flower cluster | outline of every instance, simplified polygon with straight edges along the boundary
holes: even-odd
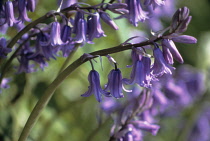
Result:
[[[194,95],[200,94],[204,88],[197,81],[203,79],[200,74],[187,71],[183,69],[176,74],[176,78],[173,77],[175,67],[172,66],[175,60],[180,63],[184,61],[175,44],[176,43],[193,44],[197,42],[197,38],[187,35],[182,35],[187,29],[192,18],[189,14],[189,9],[185,7],[178,9],[173,16],[171,22],[170,26],[160,31],[152,32],[151,38],[144,41],[133,44],[127,42],[137,37],[132,37],[122,44],[117,47],[111,48],[114,52],[100,53],[109,49],[98,51],[88,54],[85,53],[83,60],[79,58],[83,64],[87,60],[91,62],[92,68],[88,76],[89,86],[87,91],[80,96],[87,97],[94,95],[97,101],[100,102],[102,109],[108,114],[117,113],[114,117],[114,124],[111,131],[111,136],[110,140],[137,141],[143,140],[144,132],[149,132],[153,135],[156,135],[160,127],[156,117],[160,114],[167,115],[174,114],[167,109],[178,103],[180,107],[184,107],[190,104],[194,99]],[[50,59],[54,59],[62,53],[64,57],[70,57],[77,47],[87,44],[94,44],[94,38],[107,37],[103,28],[101,22],[103,22],[115,30],[119,29],[117,25],[108,13],[110,12],[119,15],[114,19],[126,18],[133,26],[137,27],[139,23],[149,20],[154,12],[157,8],[165,5],[166,0],[128,0],[116,2],[112,0],[108,3],[103,2],[94,6],[83,7],[76,0],[68,1],[59,0],[60,6],[57,11],[50,11],[37,21],[25,27],[25,22],[31,22],[31,19],[27,16],[27,11],[34,12],[37,0],[16,0],[12,1],[1,2],[0,9],[0,31],[3,36],[6,33],[9,27],[14,27],[22,35],[15,36],[9,43],[4,36],[0,38],[0,59],[5,59],[12,50],[11,48],[16,49],[8,62],[15,58],[19,61],[19,66],[17,68],[17,73],[28,73],[36,71],[38,65],[42,70],[47,66]],[[107,56],[109,60],[115,66],[108,75],[108,81],[104,88],[101,87],[100,78],[100,74],[95,70],[91,60],[101,55]],[[123,78],[122,73],[123,69],[118,69],[118,63],[111,57],[107,54],[123,51],[131,48],[131,61],[132,59],[130,78]],[[8,88],[9,79],[1,77],[1,88]],[[35,23],[41,19],[51,19],[48,24],[42,23]],[[123,85],[129,85],[133,90],[126,90]],[[118,100],[127,97],[124,103]],[[18,46],[13,48],[12,42]],[[185,72],[191,72],[188,74],[182,75]],[[129,47],[120,50],[121,47]],[[122,93],[127,91],[128,95]],[[198,79],[193,79],[196,75]],[[114,50],[119,48],[119,51]],[[18,11],[16,15],[15,11]]]
[[[47,67],[47,63],[51,58],[56,60],[56,56],[59,56],[59,52],[62,52],[64,57],[70,56],[71,52],[75,50],[76,46],[80,45],[82,46],[88,43],[93,44],[94,38],[98,38],[106,36],[101,25],[101,20],[108,24],[112,28],[116,30],[119,28],[105,10],[108,10],[114,13],[120,14],[120,17],[124,17],[128,19],[133,26],[137,26],[139,21],[143,22],[147,19],[149,19],[148,13],[142,9],[149,9],[145,7],[156,6],[160,6],[164,5],[164,2],[146,1],[143,3],[139,0],[133,0],[129,1],[121,2],[115,3],[103,3],[89,8],[93,10],[89,10],[85,11],[76,1],[59,1],[59,4],[61,4],[61,8],[72,7],[76,7],[75,16],[73,17],[69,17],[59,12],[55,12],[51,11],[47,15],[52,15],[56,20],[49,24],[50,25],[41,24],[31,29],[31,31],[23,36],[21,38],[18,42],[20,50],[17,55],[17,57],[20,63],[18,71],[19,73],[24,72],[30,73],[36,70],[36,65],[39,65],[42,70],[46,65]],[[1,29],[0,27],[2,33],[7,30],[7,25],[16,27],[19,32],[26,25],[22,24],[26,21],[31,22],[27,15],[27,11],[34,12],[37,1],[33,0],[18,0],[13,2],[9,1],[3,3],[0,9],[1,19]],[[0,54],[0,55],[5,57],[10,52],[5,50],[5,52]],[[19,14],[18,18],[15,17],[16,14],[14,13],[16,6]],[[61,17],[61,21],[57,21],[56,15],[59,15]],[[33,40],[37,40],[35,46]],[[149,86],[149,82],[144,82],[148,84]],[[177,20],[174,17],[173,20]],[[173,24],[172,27],[176,27]],[[183,21],[184,19],[180,21],[179,22]]]
[[[1,20],[0,18],[1,23],[0,23],[1,25],[6,24],[10,25],[8,26],[14,26],[12,25],[17,24],[21,22],[25,22],[25,21],[29,22],[32,21],[28,18],[27,11],[29,11],[33,12],[35,9],[36,4],[36,0],[18,0],[14,1],[8,1],[4,3],[0,9],[0,14]],[[15,16],[15,11],[14,7],[17,7],[19,15],[17,19]]]
[[[143,89],[139,87],[135,86],[132,92],[127,95],[126,101],[119,101],[114,99],[106,98],[101,104],[101,109],[109,115],[113,115],[114,124],[111,131],[111,139],[126,140],[130,139],[136,141],[142,140],[145,135],[145,131],[149,132],[153,135],[156,135],[160,127],[157,123],[161,120],[157,117],[165,118],[164,117],[176,116],[183,108],[193,104],[200,94],[200,96],[205,91],[204,82],[204,75],[200,72],[189,66],[182,66],[172,75],[168,74],[164,74],[159,80],[152,83],[153,88],[149,89]],[[193,131],[194,132],[199,130],[199,134],[196,134],[196,138],[202,135],[202,129],[203,125],[201,125],[202,120],[198,120],[198,124]],[[209,113],[207,112],[200,118],[208,118],[205,116]],[[204,126],[209,129],[208,125]]]
[[[131,55],[132,61],[132,69],[130,77],[130,79],[124,78],[122,79],[121,73],[120,70],[116,69],[111,71],[109,75],[109,81],[113,81],[112,82],[108,82],[108,86],[105,90],[109,88],[112,95],[116,98],[124,97],[120,94],[122,87],[122,83],[129,85],[137,84],[142,87],[149,88],[153,87],[152,86],[152,82],[157,81],[162,75],[167,74],[172,74],[172,71],[176,68],[172,67],[173,62],[174,64],[173,58],[178,61],[178,62],[183,63],[183,59],[175,45],[174,42],[178,42],[191,44],[197,42],[196,38],[193,37],[188,35],[181,35],[181,33],[185,30],[181,30],[182,32],[178,33],[176,33],[177,30],[183,22],[181,19],[178,25],[177,23],[177,26],[172,26],[169,28],[174,28],[174,32],[169,31],[169,34],[165,35],[162,35],[159,37],[160,35],[157,35],[157,37],[152,37],[153,40],[153,38],[161,38],[160,43],[161,41],[162,50],[160,49],[159,44],[153,41],[152,40],[153,47],[151,47],[153,51],[153,55],[149,55],[154,57],[154,62],[152,65],[151,56],[150,58],[148,54],[146,54],[146,50],[144,47],[138,48],[133,48],[132,51]],[[188,8],[184,7],[180,9],[177,10],[179,11],[183,11],[178,14],[183,15],[186,19],[190,18],[188,10]],[[172,23],[176,22],[178,19],[175,20],[176,12],[172,20]],[[186,27],[182,26],[182,28],[186,29],[188,24],[184,24],[185,26]]]

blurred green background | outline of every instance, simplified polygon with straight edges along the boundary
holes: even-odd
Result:
[[[112,119],[101,112],[99,103],[96,101],[94,96],[84,98],[80,96],[82,94],[87,90],[89,85],[87,77],[91,67],[89,63],[85,63],[69,76],[56,91],[54,95],[45,109],[32,131],[27,141],[81,141],[85,140],[96,141],[105,141],[109,139],[110,129],[113,123]],[[7,73],[7,77],[13,76],[10,85],[11,89],[3,90],[0,96],[0,141],[16,141],[20,134],[31,111],[36,103],[50,83],[55,79],[60,69],[66,58],[60,57],[55,60],[51,60],[45,70],[27,74],[20,74],[16,75],[13,68]],[[198,39],[198,43],[194,45],[176,44],[185,61],[185,64],[189,64],[206,73],[208,72],[210,64],[210,23],[209,25],[210,17],[210,0],[203,0],[198,2],[197,0],[177,0],[176,8],[186,6],[191,10],[190,14],[193,18],[185,34],[194,36]],[[103,28],[107,37],[103,37],[99,39],[95,39],[93,45],[87,44],[83,47],[78,49],[69,63],[75,60],[85,52],[87,53],[109,47],[115,46],[123,42],[127,39],[133,36],[131,31],[136,30],[136,33],[140,35],[141,31],[146,29],[145,27],[141,22],[136,29],[129,25],[127,21],[122,19],[117,21],[116,22],[120,30],[114,31],[109,27],[103,23]],[[151,137],[147,140],[162,141],[168,141],[178,133],[173,129],[178,129],[176,122],[176,117],[173,119],[166,119],[161,123],[163,128],[156,137]],[[45,0],[39,0],[35,13],[29,13],[29,17],[34,20],[51,10],[57,10],[57,1],[53,0],[49,2]],[[131,64],[130,51],[125,51],[112,55],[118,63],[123,73],[123,77],[129,77],[130,69],[125,66]],[[103,58],[103,70],[101,67],[98,57],[94,66],[97,71],[100,72],[101,84],[102,86],[107,83],[107,76],[112,67],[107,60],[108,59]],[[97,4],[101,1],[96,0],[82,1],[91,4]],[[13,37],[14,29],[8,33]],[[170,19],[166,19],[164,24],[167,25]],[[17,64],[14,60],[13,65]],[[151,31],[147,30],[146,31],[148,33]],[[111,15],[114,17],[117,15]],[[180,64],[174,64],[177,66]]]

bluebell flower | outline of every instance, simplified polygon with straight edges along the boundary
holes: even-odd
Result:
[[[146,57],[142,56],[141,60],[138,60],[134,62],[132,70],[130,77],[130,79],[123,78],[123,82],[128,85],[134,85],[132,84],[136,83],[141,86],[144,87],[150,87],[150,83],[151,79],[150,70],[151,61],[149,57]]]
[[[156,76],[160,76],[164,74],[164,73],[168,74],[172,74],[172,70],[174,70],[174,68],[168,64],[167,63],[164,58],[163,55],[162,51],[157,47],[155,47],[155,49],[153,51],[154,59],[155,57],[154,64],[151,69],[152,75],[154,75],[156,78]]]
[[[168,64],[173,64],[174,62],[173,57],[169,49],[169,48],[162,46],[163,55],[165,60]]]
[[[172,39],[175,43],[176,42],[189,44],[193,44],[197,43],[197,39],[195,37],[187,35],[178,35],[180,36],[172,37]]]
[[[115,23],[110,17],[109,14],[103,11],[100,11],[99,14],[100,14],[100,18],[107,24],[113,28],[113,29],[118,30],[118,27]]]
[[[34,12],[35,10],[36,4],[36,0],[27,0],[27,4],[26,7],[28,11]]]
[[[6,56],[8,53],[12,51],[12,49],[8,48],[7,47],[7,43],[5,42],[7,42],[5,38],[3,37],[1,37],[0,40],[0,58],[6,58]]]
[[[18,4],[19,18],[17,19],[20,19],[23,23],[25,21],[30,22],[31,20],[32,19],[28,18],[26,6],[27,3],[26,0],[18,0]]]
[[[11,1],[7,1],[6,3],[5,1],[5,20],[3,24],[7,23],[9,26],[13,26],[14,22],[15,24],[19,22],[19,21],[15,19],[14,14],[13,3]]]
[[[84,13],[80,11],[77,11],[76,15],[75,16],[74,20],[72,20],[73,24],[73,33],[77,34],[76,33],[77,28],[78,30],[77,26],[78,28],[78,23],[80,19],[84,19]]]
[[[94,94],[98,102],[101,102],[102,100],[102,94],[106,96],[110,96],[110,93],[104,90],[103,91],[100,85],[100,80],[99,76],[100,77],[97,71],[93,70],[91,70],[88,76],[88,78],[90,85],[88,88],[88,91],[81,95],[81,96],[85,97],[89,97],[90,95]]]
[[[74,39],[75,41],[75,43],[82,43],[84,44],[87,40],[86,33],[87,35],[87,23],[85,19],[83,18],[79,18],[77,23],[76,20],[77,22],[77,20],[75,17],[75,22],[76,26],[74,26],[74,30],[75,34],[76,35]]]
[[[71,35],[71,32],[72,28],[70,26],[66,25],[64,25],[61,32],[61,39],[65,44],[68,40],[69,42],[71,38],[70,39]]]
[[[103,31],[101,26],[99,13],[95,12],[95,13],[88,16],[87,19],[87,30],[88,40],[91,41],[95,38],[99,38],[103,36],[105,37],[106,35],[104,33],[104,31]]]
[[[130,23],[134,25],[134,26],[138,26],[138,22],[142,22],[149,18],[147,15],[149,13],[145,12],[142,8],[142,5],[140,1],[141,0],[126,0],[125,2],[128,6],[129,14],[128,16]]]
[[[55,46],[63,45],[64,43],[61,39],[61,32],[60,23],[58,22],[53,22],[51,25],[50,36],[49,40],[46,42],[42,42],[41,45],[44,46],[50,45]]]
[[[179,63],[183,63],[184,62],[182,57],[177,48],[176,47],[176,46],[172,40],[167,39],[163,39],[161,42],[163,50],[164,58],[166,59],[167,57],[164,56],[168,56],[168,58],[170,61],[167,61],[168,62],[170,63],[168,64],[173,64],[172,58],[171,60],[169,58],[169,56],[170,56],[172,55],[174,59],[178,61]],[[165,51],[167,50],[168,52]]]
[[[38,55],[38,54],[42,55],[48,60],[51,58],[56,59],[54,55],[56,54],[52,45],[48,44],[50,45],[46,45],[44,44],[43,46],[43,43],[45,43],[49,40],[47,36],[46,34],[45,36],[45,33],[40,32],[37,36],[35,48],[35,52],[32,56],[32,57]]]
[[[122,94],[122,89],[127,92],[132,92],[128,90],[127,90],[123,87],[122,80],[122,75],[120,70],[118,69],[115,69],[111,70],[111,71],[108,76],[108,83],[106,87],[105,86],[105,91],[106,91],[110,90],[110,94],[114,97],[116,98],[120,98],[124,97],[123,92]]]

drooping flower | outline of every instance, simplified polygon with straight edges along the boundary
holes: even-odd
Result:
[[[142,8],[142,5],[140,1],[141,0],[126,0],[125,2],[128,6],[129,13],[128,18],[131,24],[135,25],[133,26],[138,26],[138,22],[142,22],[149,18],[147,15],[149,13],[145,12]]]
[[[179,63],[183,63],[184,62],[182,57],[177,48],[176,47],[176,46],[172,40],[166,39],[164,39],[161,41],[163,50],[164,58],[167,60],[167,56],[166,58],[167,55],[169,60],[169,56],[172,55],[174,59],[178,61]],[[170,63],[168,64],[173,64],[172,61],[173,63],[172,59],[169,61],[166,61]],[[168,52],[165,51],[168,50]]]
[[[103,36],[105,37],[106,35],[104,33],[104,31],[103,31],[101,26],[99,13],[95,12],[95,13],[88,16],[87,19],[87,30],[88,40],[92,41],[94,38],[99,38]]]
[[[6,3],[5,1],[5,20],[3,24],[7,23],[9,26],[13,26],[14,22],[15,24],[19,22],[19,21],[15,19],[14,14],[13,3],[11,1],[7,1]]]
[[[187,35],[178,35],[180,36],[172,37],[172,39],[175,43],[176,42],[189,44],[193,44],[197,43],[197,39],[195,37]]]
[[[100,14],[100,18],[107,24],[113,28],[113,29],[118,30],[118,27],[115,23],[110,17],[108,14],[108,13],[101,11],[98,13]]]
[[[31,57],[35,56],[39,54],[43,56],[48,60],[51,58],[56,59],[54,55],[55,55],[55,53],[54,48],[50,44],[48,45],[44,44],[43,46],[43,43],[45,43],[49,40],[46,34],[45,36],[45,33],[41,32],[40,32],[37,36],[35,48],[35,52]]]
[[[173,57],[169,49],[170,48],[164,47],[162,44],[162,49],[164,58],[167,63],[169,64],[173,64],[174,62]]]
[[[19,18],[17,19],[20,19],[23,23],[25,21],[30,22],[31,20],[32,19],[28,18],[26,6],[27,3],[26,0],[18,0],[18,4]]]
[[[84,18],[84,13],[83,13],[79,11],[78,11],[75,17],[73,30],[73,34],[74,32],[76,36],[74,37],[75,43],[80,43],[84,44],[87,40],[86,33],[87,35],[87,23],[85,19]]]
[[[36,4],[36,0],[27,0],[27,4],[26,7],[28,11],[34,12],[35,10]]]
[[[144,87],[150,87],[151,76],[150,75],[150,69],[151,61],[149,57],[145,57],[143,55],[141,59],[134,62],[133,65],[132,71],[130,77],[130,79],[123,78],[123,82],[128,85],[134,85],[132,84],[136,83],[141,86]]]
[[[164,74],[164,73],[168,74],[172,74],[172,70],[176,69],[174,68],[168,64],[167,63],[165,59],[164,58],[162,51],[158,48],[156,42],[155,45],[156,46],[154,50],[153,51],[154,58],[155,58],[153,67],[151,68],[152,76],[153,74],[156,78],[156,76],[160,76]]]
[[[94,94],[98,102],[101,102],[102,100],[102,94],[106,96],[110,96],[110,93],[104,90],[103,91],[100,85],[100,80],[99,76],[100,77],[98,72],[94,70],[91,70],[88,76],[88,78],[90,85],[88,88],[88,91],[81,95],[81,96],[85,97],[89,97],[90,95]]]
[[[66,43],[68,41],[70,41],[71,31],[72,30],[70,26],[66,25],[64,25],[61,32],[61,40]]]
[[[109,90],[110,90],[110,94],[114,97],[116,98],[120,98],[124,97],[123,92],[122,94],[122,89],[127,92],[131,92],[127,90],[123,87],[122,80],[122,75],[120,70],[118,69],[115,69],[111,70],[111,71],[108,76],[108,83],[105,89],[106,91]]]
[[[55,46],[63,45],[64,43],[61,39],[61,32],[60,23],[58,22],[53,22],[51,25],[50,36],[49,40],[46,42],[42,42],[41,45],[44,46],[50,45]]]

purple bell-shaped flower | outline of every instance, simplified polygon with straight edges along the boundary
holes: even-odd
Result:
[[[101,97],[103,93],[106,96],[110,96],[110,93],[104,90],[103,91],[100,85],[100,80],[99,76],[100,77],[98,72],[94,70],[91,70],[88,76],[88,78],[90,85],[88,88],[88,91],[81,95],[81,96],[85,97],[89,97],[90,95],[94,94],[98,102],[101,102],[102,101],[102,97]]]
[[[15,19],[14,14],[13,3],[11,1],[7,1],[6,3],[5,1],[5,22],[3,24],[7,23],[10,27],[14,25],[12,24],[17,24],[18,22],[19,21]]]
[[[164,58],[162,51],[158,48],[156,43],[154,43],[155,47],[155,49],[153,51],[154,58],[155,58],[153,67],[151,69],[152,73],[156,78],[156,76],[160,76],[164,74],[164,73],[168,74],[172,74],[172,70],[174,70],[174,67],[173,67],[168,64],[167,63],[165,59]]]
[[[110,90],[110,94],[114,97],[117,98],[121,98],[125,96],[123,94],[122,91],[123,90],[127,92],[132,92],[128,90],[127,90],[123,87],[122,80],[122,75],[120,70],[118,69],[115,69],[111,70],[111,71],[108,76],[108,83],[105,89],[106,91],[109,90]]]

